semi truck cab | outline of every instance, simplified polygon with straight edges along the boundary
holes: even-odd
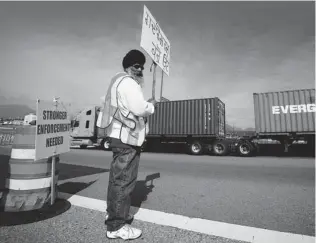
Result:
[[[79,112],[75,118],[71,122],[71,128],[72,126],[71,135],[71,139],[72,137],[71,144],[73,146],[80,146],[80,148],[86,148],[89,146],[95,146],[100,147],[105,150],[109,150],[109,140],[106,134],[105,129],[98,128],[96,125],[97,119],[100,111],[100,107],[96,106],[91,106],[85,108]]]

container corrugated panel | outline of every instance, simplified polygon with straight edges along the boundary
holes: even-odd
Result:
[[[207,99],[179,100],[177,101],[167,101],[158,103],[154,114],[149,117],[149,135],[210,135],[225,136],[225,104],[217,98],[209,98]]]
[[[315,132],[315,89],[306,89],[302,90],[298,90],[263,93],[253,93],[254,102],[255,122],[256,132],[260,134],[269,133],[295,133],[306,134]]]

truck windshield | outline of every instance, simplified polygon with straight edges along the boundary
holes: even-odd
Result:
[[[71,122],[71,127],[79,127],[79,121],[73,120]]]

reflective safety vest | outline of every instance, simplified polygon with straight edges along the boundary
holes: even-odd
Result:
[[[107,136],[116,138],[120,139],[122,143],[131,145],[136,146],[141,146],[145,140],[145,136],[148,132],[148,125],[145,121],[143,117],[137,117],[119,103],[118,96],[118,87],[123,80],[128,77],[133,79],[136,82],[131,76],[126,73],[119,73],[112,78],[112,79],[106,95],[103,101],[97,122],[97,126],[101,128],[105,128]]]

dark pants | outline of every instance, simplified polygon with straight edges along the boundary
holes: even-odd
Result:
[[[107,197],[107,210],[109,217],[107,223],[107,231],[115,231],[121,228],[126,222],[127,217],[129,213],[131,202],[131,195],[135,187],[137,178],[140,155],[141,149],[137,147],[125,145],[125,148],[119,147],[112,147],[113,155],[113,160],[111,166],[109,178],[108,190]]]

